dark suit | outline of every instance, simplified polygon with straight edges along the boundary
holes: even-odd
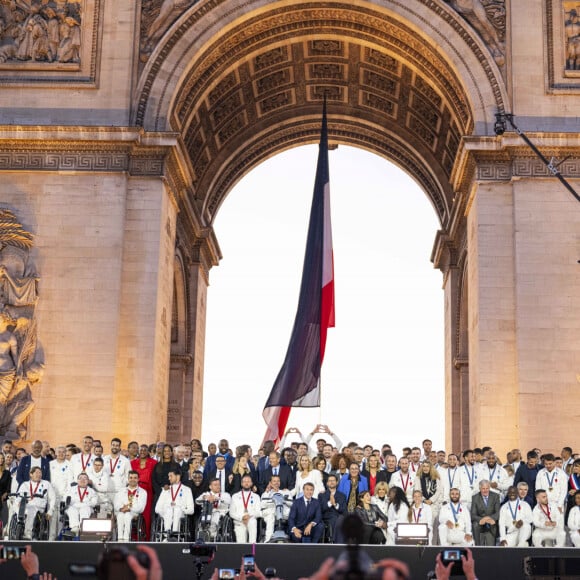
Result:
[[[476,545],[495,546],[497,535],[498,537],[498,527],[500,507],[500,495],[490,491],[487,503],[487,506],[481,492],[472,496],[471,515],[474,539]],[[484,516],[490,516],[495,522],[494,526],[487,524],[482,527],[479,523]]]
[[[335,498],[336,506],[329,505],[331,492],[328,490],[319,494],[318,499],[321,505],[322,517],[324,523],[331,527],[332,533],[332,539],[334,543],[344,543],[341,530],[342,516],[346,512],[347,502],[347,498],[342,492],[336,491],[335,494]]]
[[[302,497],[294,501],[290,513],[288,523],[288,532],[293,542],[312,543],[318,543],[322,537],[323,531],[322,518],[320,502],[312,497],[307,507],[305,499],[306,498]],[[303,532],[306,526],[311,523],[316,523],[312,528],[309,536],[302,535],[302,538],[298,539],[291,531],[296,528]]]
[[[25,455],[21,460],[18,466],[16,478],[19,485],[24,482],[30,480],[31,459],[31,455]],[[49,467],[50,460],[45,457],[41,457],[42,480],[50,481],[50,465]]]
[[[295,474],[288,465],[277,465],[278,475],[280,478],[280,489],[285,489],[292,490],[295,485]],[[260,479],[258,485],[259,491],[261,495],[265,490],[272,477],[274,468],[271,465],[260,473]]]

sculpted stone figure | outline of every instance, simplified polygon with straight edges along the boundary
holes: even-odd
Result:
[[[505,63],[505,43],[500,40],[498,32],[489,17],[484,4],[481,0],[445,0],[460,14],[461,14],[478,33],[487,45],[499,67]]]
[[[0,63],[20,62],[50,63],[54,62],[65,63],[79,63],[81,43],[81,2],[62,0],[0,0]]]
[[[146,30],[146,37],[143,49],[147,52],[151,52],[153,48],[170,26],[183,12],[198,0],[163,0],[157,16],[151,23]]]
[[[32,388],[40,382],[43,372],[42,353],[37,344],[37,330],[35,314],[38,297],[37,286],[38,279],[29,260],[29,252],[33,244],[32,235],[24,229],[10,210],[0,208],[0,436],[17,439],[23,438],[26,433],[26,419],[35,406],[32,397]]]
[[[566,48],[566,70],[580,70],[580,20],[576,9],[572,9],[568,14],[568,18],[565,23],[565,32],[567,45]]]

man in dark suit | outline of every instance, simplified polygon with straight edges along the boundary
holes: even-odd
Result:
[[[500,498],[498,493],[490,493],[490,482],[487,480],[481,480],[479,484],[480,492],[472,496],[471,515],[474,539],[477,546],[495,546],[498,533],[498,525],[500,509]]]
[[[208,479],[204,479],[204,486],[208,487],[210,482],[215,479],[219,480],[221,485],[221,489],[229,493],[232,477],[232,472],[230,468],[227,468],[227,461],[225,457],[217,455],[215,459],[215,467],[208,472],[207,475]]]
[[[342,517],[346,510],[347,504],[347,497],[341,492],[337,491],[338,481],[336,474],[329,474],[327,481],[327,490],[319,494],[318,499],[321,505],[323,523],[331,530],[333,543],[344,543],[341,529]]]
[[[290,513],[288,523],[289,534],[292,541],[299,543],[318,543],[322,537],[323,529],[320,503],[317,499],[313,499],[314,487],[312,483],[306,482],[303,487],[303,497],[296,499],[293,504]]]
[[[269,466],[260,473],[260,478],[258,482],[259,493],[262,494],[265,490],[273,475],[278,475],[280,478],[280,489],[285,489],[292,490],[295,485],[295,474],[288,465],[281,465],[280,453],[272,451],[269,456]]]
[[[261,475],[263,471],[269,467],[269,456],[275,449],[275,444],[273,440],[268,440],[264,442],[262,449],[264,454],[259,460],[257,468],[259,476],[259,479],[261,479]]]
[[[18,484],[19,485],[28,480],[29,482],[31,467],[37,466],[41,468],[42,474],[41,480],[50,481],[50,460],[46,457],[42,457],[43,444],[41,440],[37,440],[32,443],[32,448],[31,455],[27,455],[22,458],[18,466],[16,477]]]

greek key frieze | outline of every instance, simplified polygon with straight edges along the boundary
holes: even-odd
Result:
[[[121,152],[86,151],[71,152],[45,151],[5,151],[0,151],[0,170],[18,171],[23,170],[73,171],[126,171],[129,165],[127,153]]]

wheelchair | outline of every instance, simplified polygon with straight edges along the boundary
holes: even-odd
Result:
[[[8,536],[10,540],[24,540],[25,523],[27,516],[26,511],[26,507],[31,498],[28,495],[20,496],[16,493],[8,495],[11,497],[20,497],[20,503],[18,512],[13,515],[8,525]],[[48,540],[50,523],[46,516],[48,505],[42,510],[40,510],[35,514],[31,534],[31,540],[42,541]],[[45,495],[36,494],[32,497],[44,499]]]
[[[155,514],[151,528],[151,541],[156,542],[188,542],[190,538],[189,522],[187,514],[180,519],[179,531],[175,532],[173,531],[166,532],[164,529],[164,522],[162,516]]]
[[[227,514],[221,518],[219,523],[217,532],[215,542],[225,542],[234,543],[236,540],[234,532],[234,526],[232,518]]]

